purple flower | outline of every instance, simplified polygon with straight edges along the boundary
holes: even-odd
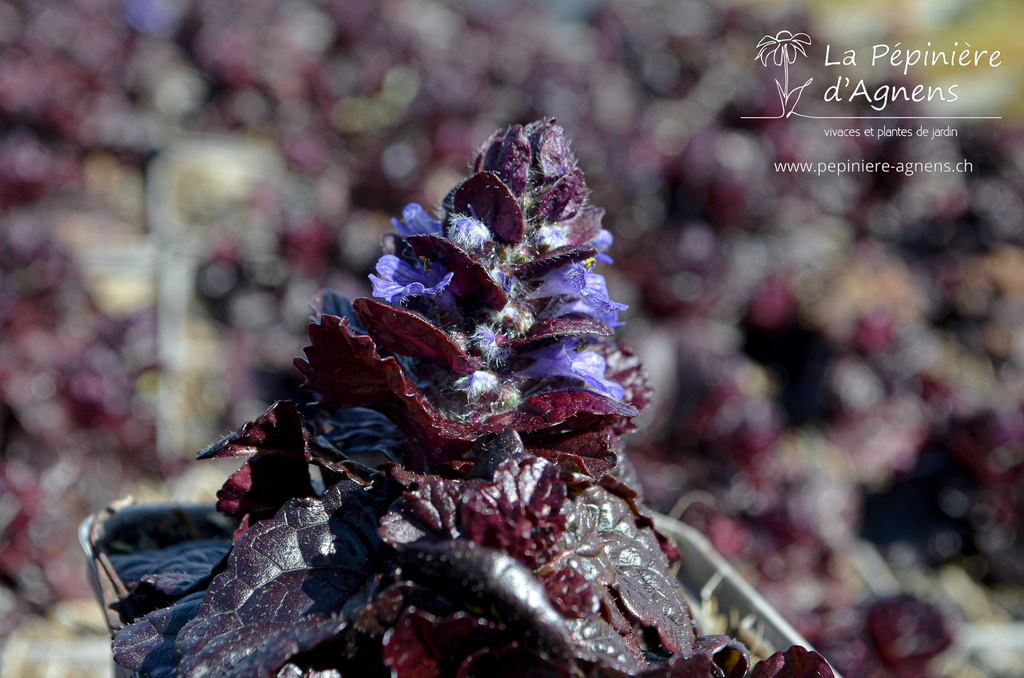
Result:
[[[380,277],[370,274],[369,277],[373,285],[373,295],[384,300],[393,305],[402,301],[411,296],[428,296],[441,306],[452,309],[454,304],[450,290],[445,289],[454,277],[441,264],[424,261],[421,266],[415,266],[394,255],[386,254],[379,259],[376,266],[377,273]]]
[[[484,358],[488,364],[501,364],[506,359],[506,351],[500,347],[497,342],[497,337],[494,331],[483,325],[481,325],[476,328],[471,338],[471,344]]]
[[[459,390],[464,391],[470,399],[477,400],[492,394],[496,394],[500,386],[499,378],[493,373],[488,371],[479,370],[456,381],[454,387]]]
[[[614,264],[612,258],[605,253],[611,246],[613,242],[613,237],[610,231],[606,229],[601,229],[597,235],[592,240],[587,243],[590,246],[596,248],[599,252],[595,257],[596,260],[607,264]]]
[[[566,295],[578,295],[584,293],[586,282],[586,269],[584,265],[579,263],[571,263],[564,266],[554,269],[541,278],[541,285],[530,294],[530,298],[538,299]]]
[[[562,232],[556,228],[546,225],[538,228],[534,236],[534,243],[539,252],[546,252],[568,244],[568,240]]]
[[[492,240],[490,230],[478,220],[471,217],[452,218],[448,238],[467,250],[479,250]]]
[[[532,351],[523,356],[534,360],[527,368],[515,371],[517,376],[528,378],[567,377],[581,380],[592,389],[615,400],[620,400],[624,395],[624,388],[619,384],[604,378],[607,365],[604,357],[594,352],[585,350],[586,342],[577,338],[562,340],[556,344]]]
[[[570,313],[582,313],[588,315],[604,322],[612,327],[619,327],[623,325],[618,319],[618,312],[628,309],[627,305],[610,300],[605,279],[600,274],[586,273],[584,287],[576,299],[562,300],[558,302],[546,312],[546,316],[561,316]]]
[[[417,235],[443,235],[443,229],[440,221],[434,221],[418,203],[411,203],[403,209],[403,223],[396,218],[391,220],[395,228],[404,236]]]

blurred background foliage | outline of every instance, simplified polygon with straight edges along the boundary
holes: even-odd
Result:
[[[309,300],[321,286],[365,296],[381,236],[408,201],[434,206],[463,174],[470,154],[498,127],[553,115],[566,128],[615,239],[611,297],[630,304],[624,336],[645,360],[658,394],[629,445],[653,507],[694,524],[847,676],[902,676],[935,654],[927,675],[1020,676],[1024,596],[1024,141],[1019,3],[1008,0],[722,1],[441,2],[430,0],[203,0],[0,1],[0,640],[4,641],[2,676],[109,675],[108,643],[91,599],[76,530],[79,521],[117,497],[208,501],[229,469],[190,461],[193,454],[279,398],[302,398],[292,361],[304,345]],[[815,43],[800,73],[828,83],[820,49],[827,43],[863,51],[876,41],[947,44],[957,40],[1004,52],[1003,67],[966,74],[916,68],[911,77],[959,80],[965,115],[1001,115],[1002,121],[956,122],[957,137],[934,139],[825,139],[820,122],[743,119],[776,114],[775,75],[754,59],[759,38],[783,29],[809,32]],[[972,173],[804,175],[774,172],[774,161],[924,161],[970,160]],[[828,115],[870,115],[864,104],[835,104]],[[936,115],[933,109],[901,104],[899,115]],[[864,71],[871,84],[884,84],[889,73]]]

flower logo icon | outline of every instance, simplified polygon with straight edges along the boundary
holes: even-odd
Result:
[[[793,114],[797,103],[804,89],[812,82],[813,78],[808,79],[803,85],[789,89],[789,66],[795,62],[798,55],[807,56],[805,46],[811,45],[811,39],[807,33],[793,33],[787,30],[781,30],[775,35],[765,35],[758,44],[758,52],[755,59],[761,61],[763,66],[768,67],[770,59],[777,66],[783,66],[783,82],[776,81],[777,86],[782,106],[782,112],[779,117],[788,117]]]

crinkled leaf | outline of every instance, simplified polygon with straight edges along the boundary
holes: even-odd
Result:
[[[548,341],[568,337],[593,335],[604,336],[611,336],[614,331],[609,325],[595,318],[581,314],[574,313],[559,317],[545,318],[534,323],[524,337],[509,341],[507,345],[510,349],[517,350],[527,347],[542,341]]]
[[[395,625],[384,638],[382,654],[384,663],[391,671],[391,675],[396,678],[438,678],[452,675],[474,650],[494,646],[499,647],[506,642],[507,635],[498,624],[462,611],[440,618],[416,609],[406,609]]]
[[[478,261],[455,243],[442,237],[430,235],[418,235],[407,238],[407,242],[417,257],[424,257],[429,260],[440,262],[453,276],[448,288],[461,299],[463,308],[471,308],[481,305],[496,310],[502,309],[508,302],[507,294]]]
[[[568,625],[572,634],[573,650],[576,656],[585,661],[605,666],[609,666],[628,675],[634,675],[646,666],[642,661],[642,654],[632,649],[627,639],[621,635],[609,624],[597,615],[585,618],[568,620]]]
[[[495,172],[515,195],[522,195],[526,190],[528,183],[532,154],[530,142],[527,138],[522,126],[517,124],[511,127],[506,133],[502,141],[496,160]]]
[[[629,615],[643,626],[655,629],[664,647],[674,654],[690,654],[693,643],[693,633],[688,610],[677,583],[668,573],[669,564],[652,529],[638,527],[636,515],[625,501],[599,486],[593,486],[577,492],[569,502],[575,511],[570,510],[565,539],[560,545],[572,567],[589,578],[610,585],[618,595]]]
[[[600,512],[598,507],[569,499],[565,504],[563,510],[566,516],[566,527],[556,548],[559,554],[555,562],[557,567],[567,567],[581,574],[596,587],[609,587],[615,578],[616,574],[611,562],[604,552],[603,543],[600,531]]]
[[[174,678],[179,662],[174,648],[177,635],[184,626],[196,616],[205,591],[199,591],[181,599],[171,606],[154,611],[137,621],[116,631],[112,644],[114,662],[131,671],[137,671],[155,678]]]
[[[825,659],[818,653],[799,646],[792,646],[787,650],[778,652],[756,664],[751,673],[750,678],[834,678],[834,673]]]
[[[417,314],[366,298],[359,298],[352,303],[359,319],[373,337],[378,346],[394,353],[437,363],[458,374],[470,374],[481,367],[480,360],[465,353],[447,333]]]
[[[596,255],[598,251],[592,247],[580,245],[564,245],[530,261],[511,267],[511,271],[517,278],[530,279],[545,275],[556,269],[568,264],[582,262]]]
[[[319,323],[311,324],[309,330],[311,345],[305,349],[306,360],[296,359],[296,366],[305,377],[305,386],[318,394],[322,407],[368,407],[382,412],[406,434],[419,439],[422,444],[413,446],[407,460],[410,467],[420,469],[443,457],[460,455],[477,437],[479,433],[467,424],[450,420],[431,406],[412,380],[408,378],[395,358],[379,356],[372,338],[356,335],[343,320],[334,316],[323,316]]]
[[[587,189],[582,171],[576,167],[569,173],[559,178],[544,195],[537,208],[537,217],[544,220],[557,221],[568,219],[576,215],[586,202],[587,194]]]
[[[223,674],[272,677],[290,658],[338,635],[346,626],[336,615],[368,577],[380,543],[376,533],[382,496],[351,481],[342,481],[328,489],[322,498],[300,498],[287,502],[273,519],[252,526],[236,543],[224,572],[213,579],[197,615],[178,635],[175,649],[182,658],[181,670],[189,675]]]
[[[405,491],[381,520],[379,534],[382,540],[391,545],[409,543],[428,536],[435,539],[447,539],[456,538],[461,534],[458,525],[458,505],[460,494],[458,482],[434,476],[421,476],[421,480]]]
[[[473,175],[461,184],[454,194],[454,208],[457,213],[471,215],[486,225],[499,240],[510,243],[519,243],[523,238],[526,226],[523,213],[514,195],[507,185],[494,172],[484,171]]]
[[[559,479],[557,467],[541,458],[529,457],[524,459],[512,459],[500,464],[497,468],[493,482],[467,489],[461,510],[462,523],[466,534],[478,544],[498,548],[533,569],[548,561],[551,550],[565,526],[565,516],[560,513],[567,494],[565,483]]]

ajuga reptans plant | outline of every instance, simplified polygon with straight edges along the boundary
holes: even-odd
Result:
[[[655,531],[619,442],[650,395],[639,359],[612,338],[624,306],[610,299],[600,269],[611,241],[561,129],[552,119],[499,131],[486,142],[471,165],[471,175],[449,193],[435,216],[416,203],[405,208],[371,277],[373,296],[350,301],[328,291],[317,296],[305,357],[295,361],[314,403],[277,402],[261,416],[198,454],[200,458],[247,457],[218,493],[218,509],[238,522],[233,540],[185,542],[156,553],[120,557],[119,566],[134,584],[120,611],[128,624],[114,636],[115,660],[124,667],[157,676],[463,676],[486,675],[743,677],[748,674],[749,652],[728,636],[700,635],[669,567],[679,552]],[[794,647],[754,667],[751,676],[831,676],[820,656]]]

